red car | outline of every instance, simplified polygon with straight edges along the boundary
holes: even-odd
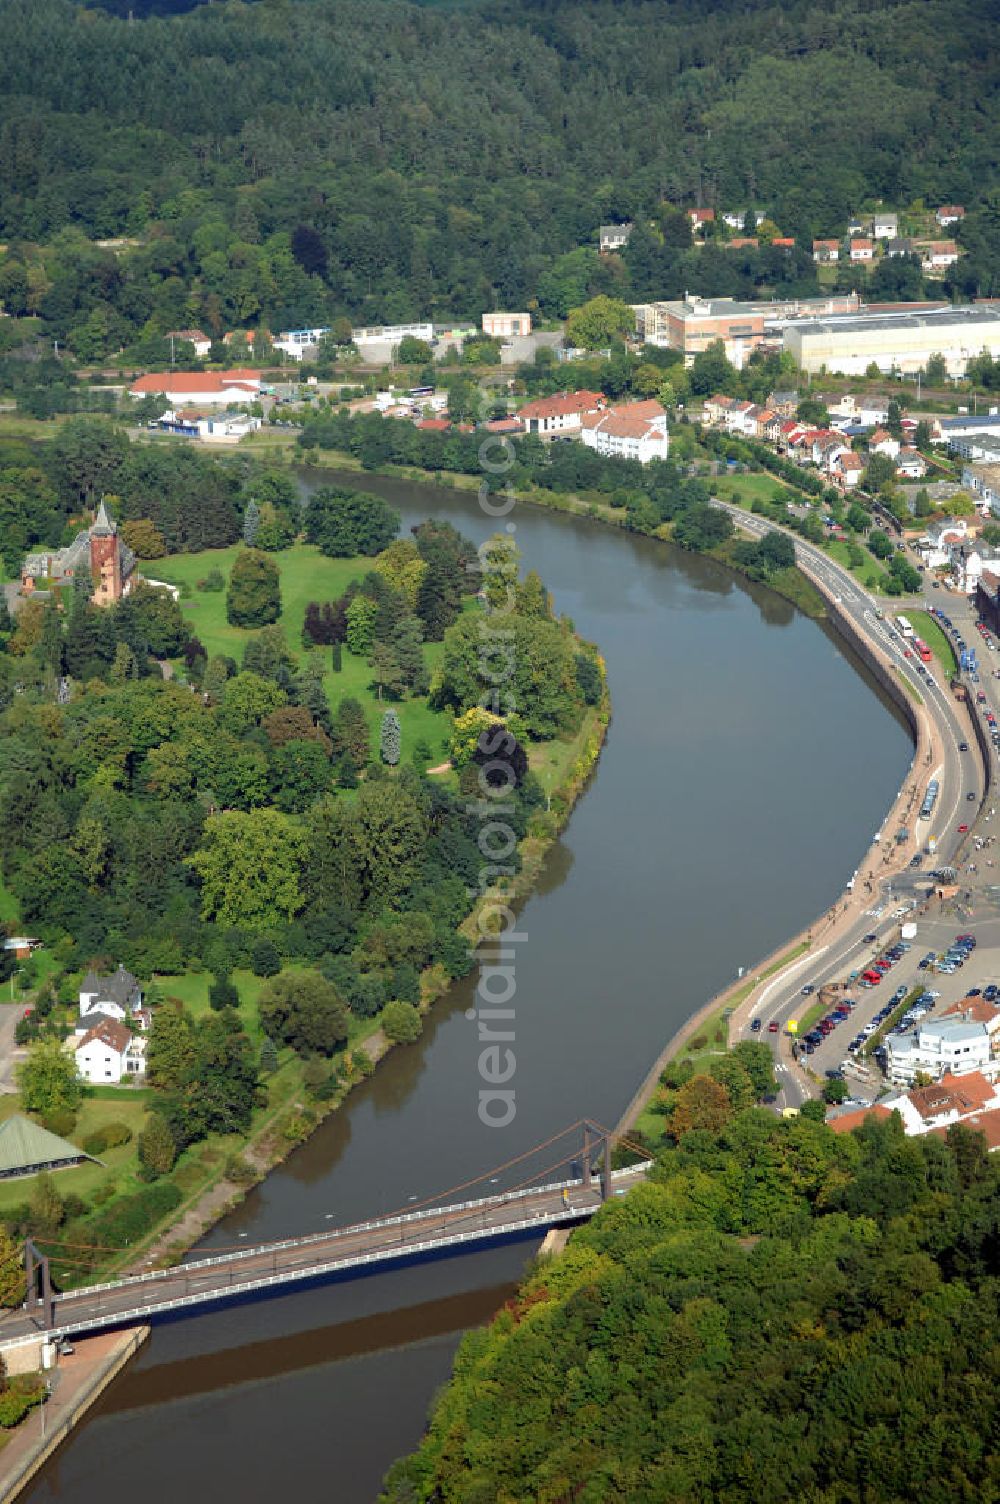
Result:
[[[777,1021],[773,1020],[768,1023],[768,1033],[779,1033],[779,1025]]]
[[[969,828],[967,824],[960,824],[958,827],[958,833],[962,834],[967,833]]]

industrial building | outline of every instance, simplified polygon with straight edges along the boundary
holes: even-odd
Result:
[[[722,340],[727,358],[739,370],[752,352],[763,344],[777,344],[787,323],[794,319],[810,319],[856,313],[860,306],[857,293],[849,293],[818,298],[801,298],[743,301],[726,298],[702,298],[690,293],[681,300],[634,305],[637,337],[648,344],[682,350],[687,365],[714,341]]]
[[[964,376],[969,360],[986,350],[995,356],[1000,355],[1000,309],[979,304],[943,308],[872,313],[810,321],[796,321],[784,327],[783,346],[803,372],[811,373],[828,372],[849,375],[863,374],[872,363],[884,371],[911,375],[925,368],[932,354],[942,354],[950,376]]]

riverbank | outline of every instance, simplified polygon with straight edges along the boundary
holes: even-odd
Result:
[[[22,1493],[148,1338],[150,1329],[147,1325],[75,1340],[73,1355],[59,1358],[57,1367],[49,1373],[50,1398],[15,1431],[0,1454],[0,1504],[7,1504]]]
[[[284,1100],[248,1139],[239,1156],[247,1171],[238,1181],[228,1179],[224,1173],[178,1209],[174,1219],[132,1249],[123,1273],[141,1273],[152,1267],[173,1264],[244,1200],[249,1191],[280,1165],[345,1103],[354,1087],[367,1078],[388,1053],[403,1046],[390,1041],[377,1027],[358,1045],[370,1061],[368,1070],[357,1072],[329,1104]],[[533,816],[532,828],[520,841],[521,868],[513,879],[501,880],[496,887],[508,904],[523,903],[534,890],[548,855],[595,770],[606,736],[611,714],[610,698],[605,680],[599,704],[586,710],[582,726],[568,743],[557,780],[548,791],[548,809]],[[496,893],[478,899],[459,929],[473,951],[489,936],[490,928],[482,919],[485,911],[496,906]],[[423,1018],[452,986],[440,968],[431,968],[422,974],[419,1012]],[[281,1119],[291,1114],[299,1130],[292,1139],[282,1130]]]
[[[294,440],[283,440],[281,444],[266,450],[251,441],[240,448],[259,460],[283,464],[291,468],[327,469],[357,475],[361,481],[368,474],[418,485],[427,485],[462,492],[478,492],[480,481],[478,476],[451,471],[434,472],[413,466],[385,464],[374,470],[365,469],[357,458],[345,451],[312,449],[299,451]],[[518,504],[595,520],[627,531],[668,542],[672,541],[673,523],[663,523],[652,531],[628,528],[628,511],[591,497],[548,491],[538,486],[518,494]],[[710,558],[753,583],[763,584],[815,621],[826,615],[824,600],[796,568],[778,570],[762,582],[735,557],[731,540],[712,549],[702,551],[700,556]]]

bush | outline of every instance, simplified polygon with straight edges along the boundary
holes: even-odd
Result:
[[[386,1003],[381,1016],[381,1026],[386,1038],[392,1043],[411,1043],[416,1041],[422,1032],[423,1024],[421,1016],[414,1007],[407,1003],[397,1000]]]
[[[364,1078],[371,1076],[375,1070],[375,1063],[364,1049],[359,1048],[353,1051],[350,1057],[352,1068]]]
[[[241,1155],[234,1153],[227,1158],[225,1165],[225,1178],[233,1184],[244,1187],[248,1187],[257,1183],[261,1177],[257,1170],[245,1159]]]
[[[76,1113],[68,1108],[57,1108],[42,1116],[41,1120],[44,1127],[53,1133],[61,1137],[66,1137],[74,1131],[77,1119]]]
[[[219,567],[213,567],[205,577],[196,582],[196,589],[205,592],[221,592],[225,587],[225,579]]]
[[[156,1224],[176,1208],[182,1200],[181,1190],[173,1182],[165,1181],[114,1201],[103,1211],[84,1220],[80,1227],[91,1243],[110,1248],[121,1248],[138,1241]]]
[[[83,1147],[86,1153],[96,1157],[110,1149],[129,1143],[132,1138],[132,1131],[125,1123],[112,1122],[91,1134],[84,1140]]]
[[[0,1427],[9,1429],[19,1424],[26,1414],[48,1398],[46,1387],[33,1376],[16,1377],[7,1389],[0,1394]]]

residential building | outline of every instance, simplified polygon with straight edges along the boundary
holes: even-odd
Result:
[[[837,457],[832,474],[834,480],[838,482],[846,490],[853,489],[861,480],[864,470],[864,465],[860,456],[852,451],[843,452]]]
[[[813,260],[819,264],[839,262],[840,244],[836,239],[814,239],[812,245]]]
[[[798,404],[801,399],[797,390],[779,390],[772,392],[768,399],[768,407],[775,412],[782,418],[790,418],[794,416]]]
[[[622,224],[608,225],[602,225],[599,229],[599,249],[601,253],[611,253],[619,250],[628,243],[633,227],[631,221]]]
[[[794,237],[774,237],[770,243],[772,247],[782,249],[786,251],[793,249],[795,245],[795,241]]]
[[[118,969],[109,975],[103,976],[93,971],[87,973],[80,984],[79,997],[79,1011],[82,1018],[94,1011],[101,1011],[118,1020],[124,1020],[143,1006],[143,994],[140,984],[132,973],[119,963]]]
[[[262,418],[245,413],[233,414],[217,414],[187,408],[178,410],[169,409],[156,421],[159,430],[208,443],[219,443],[234,444],[262,427]]]
[[[294,360],[301,361],[308,356],[316,353],[319,345],[324,336],[330,333],[329,326],[316,327],[282,332],[273,341],[274,348],[282,351]]]
[[[884,424],[888,416],[888,404],[865,396],[860,398],[848,393],[827,404],[831,420],[844,420],[862,430]]]
[[[886,242],[884,249],[885,256],[892,258],[907,256],[913,253],[913,243],[909,238],[895,237]]]
[[[849,246],[849,257],[852,262],[871,262],[874,257],[874,243],[872,239],[867,237],[859,237],[850,239]]]
[[[93,586],[91,602],[99,607],[114,604],[130,593],[138,576],[136,555],[119,538],[115,524],[102,500],[92,526],[79,533],[70,545],[60,550],[27,554],[22,565],[20,589],[26,595],[72,585],[73,580],[80,575],[89,576]]]
[[[954,205],[947,205],[939,208],[936,212],[935,217],[939,225],[943,227],[959,222],[965,217],[965,211],[962,206]]]
[[[991,305],[975,304],[852,316],[793,322],[783,332],[783,346],[801,369],[814,374],[824,370],[850,375],[863,374],[871,363],[883,370],[912,374],[925,368],[930,355],[940,352],[950,375],[963,376],[969,360],[985,350],[1000,356],[1000,308]],[[966,431],[974,432],[977,425],[973,422]]]
[[[916,448],[905,446],[898,452],[896,472],[897,476],[907,479],[921,479],[927,474],[927,465],[922,456]]]
[[[1000,1091],[996,1083],[974,1069],[958,1077],[946,1072],[937,1083],[927,1086],[921,1086],[885,1099],[873,1107],[847,1113],[834,1113],[828,1119],[829,1126],[841,1133],[850,1131],[872,1113],[879,1119],[886,1119],[894,1112],[899,1113],[906,1136],[918,1136],[933,1132],[944,1132],[955,1123],[970,1123],[984,1114],[996,1114],[1000,1119]]]
[[[892,212],[884,211],[877,211],[873,219],[873,237],[877,240],[890,240],[898,237],[898,215]]]
[[[689,294],[683,300],[634,305],[637,335],[644,343],[681,350],[687,365],[713,342],[722,341],[728,360],[739,369],[750,355],[763,341],[764,319],[760,307],[730,299],[705,299]]]
[[[871,220],[866,220],[856,216],[847,223],[847,232],[848,236],[859,236],[871,230],[872,226]]]
[[[201,359],[209,354],[212,343],[211,338],[198,328],[168,331],[163,338],[173,342],[182,341],[193,344],[195,356]]]
[[[736,236],[726,243],[726,248],[731,250],[752,249],[759,249],[759,239],[756,237]]]
[[[962,484],[973,492],[978,504],[996,515],[1000,515],[1000,463],[971,462],[962,467]]]
[[[602,410],[607,404],[607,400],[602,393],[581,390],[571,393],[561,393],[527,403],[519,410],[518,415],[528,433],[544,438],[567,434],[574,435],[580,434],[583,416]]]
[[[725,414],[735,399],[723,394],[717,394],[705,400],[703,406],[703,421],[710,426],[716,426],[722,422]]]
[[[740,231],[744,229],[747,219],[747,209],[735,209],[723,213],[722,220],[728,227]],[[753,213],[753,221],[755,228],[760,226],[766,218],[766,214],[762,211],[756,209]]]
[[[886,1040],[886,1075],[892,1084],[911,1085],[918,1075],[926,1075],[936,1082],[948,1071],[955,1076],[964,1075],[972,1071],[991,1071],[991,1035],[983,1023],[961,1017],[942,1017],[920,1023],[914,1030],[901,1035],[889,1034]],[[998,1061],[991,1074],[1000,1072]]]
[[[957,244],[953,241],[935,241],[924,248],[922,266],[926,275],[938,275],[958,261],[959,253]]]
[[[506,339],[529,336],[532,331],[532,318],[529,312],[494,312],[482,314],[481,325],[483,334],[499,339]]]
[[[714,222],[716,217],[714,209],[691,208],[686,211],[695,234],[704,231],[705,226]]]
[[[900,452],[901,446],[899,441],[886,430],[881,428],[876,428],[872,433],[868,442],[869,453],[879,454],[889,458],[896,459]]]
[[[114,1019],[102,1019],[75,1044],[74,1051],[78,1074],[90,1084],[119,1084],[123,1079],[134,1078],[145,1074],[145,1040],[140,1036],[134,1035],[126,1024]]]
[[[949,441],[949,448],[954,454],[963,459],[1000,462],[1000,430],[993,434],[978,432],[965,436],[952,436]]]
[[[161,396],[167,399],[173,409],[195,405],[226,406],[251,403],[259,398],[261,389],[261,374],[259,370],[235,368],[219,372],[196,372],[174,371],[144,375],[132,383],[128,393],[133,397]]]
[[[585,415],[582,421],[581,438],[584,445],[605,456],[635,460],[644,465],[655,459],[665,460],[669,452],[666,413],[660,404],[650,399],[611,407],[605,411]]]

